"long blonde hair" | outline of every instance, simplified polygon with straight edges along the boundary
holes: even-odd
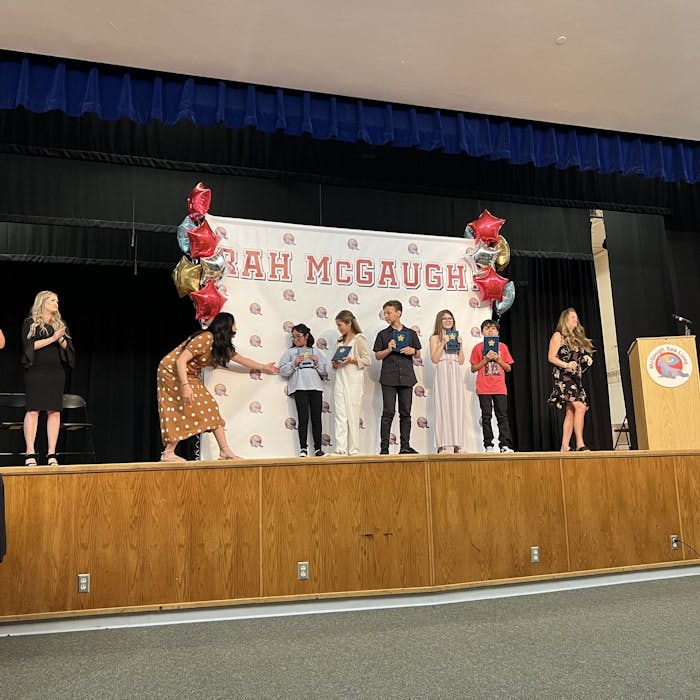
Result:
[[[43,316],[45,303],[49,297],[58,297],[55,292],[45,290],[37,293],[30,311],[29,315],[31,322],[27,338],[32,338],[35,334],[37,328],[41,334],[47,336],[49,335]],[[55,331],[67,327],[62,318],[58,309],[51,314],[49,323]]]
[[[352,312],[348,310],[341,310],[336,316],[334,320],[349,324],[352,331],[355,335],[362,333],[361,328],[356,318]]]
[[[582,350],[590,354],[594,353],[595,349],[591,340],[586,336],[584,327],[579,322],[571,332],[567,325],[567,320],[570,313],[577,313],[573,307],[569,307],[560,314],[556,329],[561,335],[564,343],[574,350]]]

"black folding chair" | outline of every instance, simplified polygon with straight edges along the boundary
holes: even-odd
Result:
[[[61,425],[61,448],[58,453],[61,457],[85,455],[89,456],[91,462],[95,462],[96,458],[93,436],[93,424],[89,421],[86,402],[82,396],[74,394],[63,394],[63,409]],[[83,437],[83,449],[77,449],[71,445],[74,440],[73,435]]]
[[[4,467],[17,463],[17,458],[24,455],[23,425],[25,409],[25,395],[21,393],[0,393],[0,462]]]

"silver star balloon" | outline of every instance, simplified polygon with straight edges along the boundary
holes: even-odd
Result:
[[[473,249],[467,253],[467,256],[471,258],[477,268],[481,269],[493,266],[494,262],[499,254],[499,250],[490,247],[482,241],[479,241]]]

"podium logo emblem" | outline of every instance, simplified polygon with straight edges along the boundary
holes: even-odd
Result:
[[[681,348],[672,344],[664,344],[653,349],[647,357],[646,368],[651,379],[659,385],[669,388],[673,388],[683,385],[692,374],[692,365],[689,355]]]

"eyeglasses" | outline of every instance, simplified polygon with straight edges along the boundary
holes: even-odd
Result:
[[[298,334],[292,333],[292,339],[296,340],[300,339],[304,339],[306,336],[306,334]]]

